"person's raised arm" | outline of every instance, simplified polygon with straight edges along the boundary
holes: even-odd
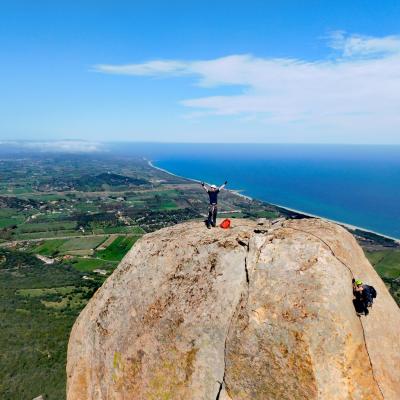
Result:
[[[220,186],[218,190],[221,190],[225,188],[225,187],[228,183],[226,180],[223,185]]]
[[[203,181],[202,183],[201,181],[201,185],[206,192],[208,192],[208,189]]]

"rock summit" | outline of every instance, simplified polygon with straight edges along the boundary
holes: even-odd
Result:
[[[146,235],[138,241],[80,314],[72,330],[68,348],[67,378],[67,400],[245,400],[290,400],[295,399],[348,400],[400,400],[400,311],[382,281],[367,260],[352,235],[338,225],[317,219],[292,220],[260,223],[236,219],[229,230],[217,229],[208,230],[201,222],[187,222]],[[358,317],[353,307],[352,280],[354,276],[377,288],[378,295],[368,317]]]

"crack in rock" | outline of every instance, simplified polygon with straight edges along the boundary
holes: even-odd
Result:
[[[216,398],[216,400],[219,400],[221,392],[222,392],[222,388],[223,388],[224,381],[219,382],[220,384],[218,392]],[[224,375],[225,377],[225,372]],[[223,378],[224,380],[224,377]]]
[[[224,386],[227,387],[225,380],[226,369],[227,347],[227,342],[232,326],[233,322],[239,311],[239,308],[242,302],[244,297],[244,293],[242,292],[239,300],[235,308],[235,310],[230,320],[227,333],[225,338],[224,347],[224,371],[221,382],[218,381],[220,384],[216,397],[216,400],[219,400]],[[247,262],[248,255],[249,251],[249,242],[245,242],[238,238],[238,242],[241,246],[246,247],[247,254],[244,259],[244,265],[246,280],[247,291],[246,301],[246,305],[249,297],[249,284],[250,284],[248,267]]]

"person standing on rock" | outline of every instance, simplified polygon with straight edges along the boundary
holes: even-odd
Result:
[[[215,185],[207,186],[203,181],[201,184],[204,190],[208,193],[209,199],[209,209],[208,218],[206,222],[207,228],[211,229],[211,226],[215,227],[216,226],[216,222],[218,209],[218,195],[221,190],[226,186],[228,182],[226,180],[225,183],[219,187]]]

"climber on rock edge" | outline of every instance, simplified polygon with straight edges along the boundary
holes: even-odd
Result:
[[[360,315],[364,313],[365,316],[369,314],[368,308],[372,306],[373,300],[376,296],[376,291],[374,287],[364,284],[361,280],[357,280],[353,279],[352,281],[353,285],[353,293],[355,297],[353,301],[357,314]]]
[[[204,190],[208,193],[209,197],[209,207],[208,218],[206,222],[207,228],[211,229],[211,226],[215,227],[216,225],[217,211],[218,195],[221,190],[226,186],[228,182],[226,180],[225,183],[219,187],[215,186],[217,185],[212,185],[207,187],[203,181],[201,184]]]

